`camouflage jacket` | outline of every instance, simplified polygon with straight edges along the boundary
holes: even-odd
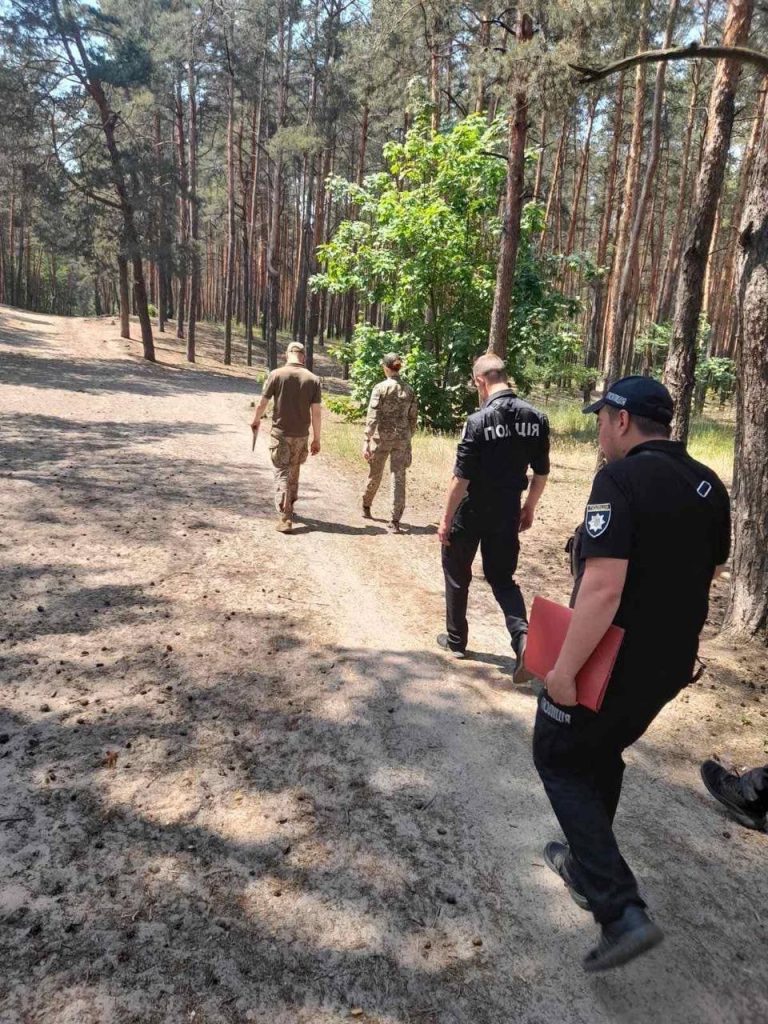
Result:
[[[400,441],[409,443],[417,425],[417,404],[415,395],[411,387],[402,381],[398,375],[383,380],[373,388],[368,409],[365,431],[366,439],[376,441]]]

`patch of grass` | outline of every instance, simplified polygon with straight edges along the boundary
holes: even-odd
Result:
[[[596,456],[597,433],[594,416],[584,416],[579,401],[559,399],[538,405],[550,418],[553,455],[585,467],[584,487],[588,489]],[[732,482],[733,464],[734,424],[728,419],[706,415],[693,420],[689,449],[692,456],[712,468],[728,486]],[[453,468],[458,435],[443,435],[419,431],[413,439],[414,469],[419,474],[425,487],[443,489]],[[361,468],[362,458],[363,431],[360,423],[341,422],[336,416],[327,418],[324,434],[324,449],[328,454]]]
[[[689,450],[692,457],[704,463],[716,472],[727,486],[731,484],[733,469],[735,428],[733,422],[723,419],[715,419],[706,415],[693,420],[689,445]]]

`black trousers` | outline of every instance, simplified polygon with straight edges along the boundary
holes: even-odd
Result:
[[[540,696],[533,737],[534,762],[550,802],[570,848],[568,872],[587,898],[597,923],[606,924],[618,918],[628,904],[645,905],[639,893],[636,879],[620,852],[613,829],[613,823],[621,792],[624,769],[623,751],[640,737],[665,705],[682,687],[665,687],[665,696],[648,694],[648,679],[618,680],[613,678],[601,711],[597,714],[581,706],[569,707],[557,705],[544,693]]]
[[[518,533],[519,529],[520,506],[519,494],[515,500],[500,508],[477,510],[466,499],[459,507],[455,516],[448,545],[442,548],[442,560],[445,582],[447,632],[450,648],[464,650],[468,640],[468,625],[466,616],[469,587],[472,579],[472,565],[479,546],[481,552],[483,572],[503,613],[514,648],[520,635],[527,632],[527,615],[522,593],[514,578],[520,549]]]

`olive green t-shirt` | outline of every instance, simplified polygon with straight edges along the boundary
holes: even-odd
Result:
[[[311,420],[311,405],[321,402],[321,387],[319,378],[300,364],[288,364],[269,373],[262,395],[263,398],[273,398],[272,436],[301,437],[308,437]]]

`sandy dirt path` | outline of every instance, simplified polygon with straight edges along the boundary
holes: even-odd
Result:
[[[541,861],[541,845],[558,832],[529,759],[534,696],[509,690],[509,661],[501,618],[480,578],[472,593],[472,660],[457,665],[433,649],[443,610],[434,526],[440,495],[418,501],[407,537],[394,537],[358,518],[358,481],[322,455],[305,468],[298,529],[290,538],[276,534],[264,438],[251,456],[247,424],[255,384],[242,373],[182,367],[169,349],[161,366],[142,365],[109,321],[73,321],[0,309],[0,404],[2,439],[0,790],[0,1019],[3,1023],[241,1022],[334,1024],[351,1019],[381,1024],[642,1024],[757,1024],[768,1021],[766,838],[731,825],[700,790],[697,762],[716,748],[753,760],[765,727],[765,657],[756,651],[735,658],[712,645],[713,672],[661,716],[631,755],[617,831],[668,939],[657,952],[610,976],[587,978],[579,965],[596,932]],[[552,489],[525,547],[521,580],[527,590],[562,598],[569,588],[560,548],[584,497],[581,475],[556,458]]]

